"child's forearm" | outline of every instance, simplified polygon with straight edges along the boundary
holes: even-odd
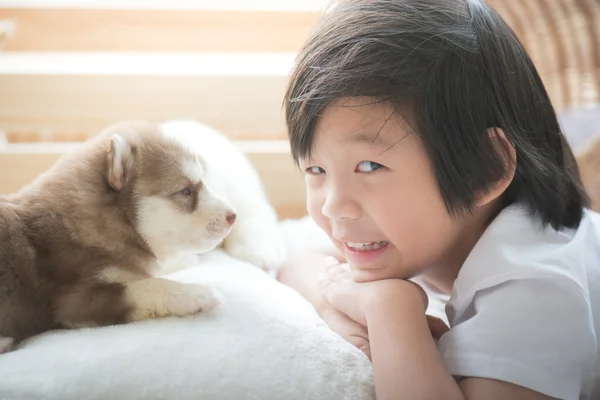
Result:
[[[460,389],[446,367],[431,336],[419,292],[415,289],[414,293],[404,293],[400,296],[395,294],[384,296],[374,301],[365,314],[368,327],[377,399],[382,400],[403,398],[410,399],[452,399],[463,400],[464,398]]]

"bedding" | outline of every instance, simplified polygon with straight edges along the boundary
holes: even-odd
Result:
[[[194,266],[166,275],[172,280],[213,284],[225,297],[224,303],[213,312],[188,318],[168,318],[118,326],[47,332],[22,343],[17,350],[0,356],[0,400],[54,399],[66,400],[97,399],[245,399],[292,400],[375,399],[371,364],[366,356],[327,327],[308,302],[290,288],[281,284],[260,269],[233,258],[221,251],[215,251],[201,257]],[[301,228],[306,221],[288,221],[282,224],[283,234],[294,248],[291,252],[302,251],[301,240],[310,240],[317,246],[325,243],[312,233]]]

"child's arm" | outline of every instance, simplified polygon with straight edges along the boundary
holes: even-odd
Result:
[[[337,308],[358,322],[368,326],[371,355],[373,366],[377,399],[382,400],[402,398],[414,399],[469,400],[543,400],[551,398],[530,390],[509,383],[479,378],[466,378],[458,384],[448,370],[431,335],[425,312],[427,304],[422,291],[418,286],[411,282],[400,280],[386,280],[355,284],[346,268],[342,266],[329,267],[328,273],[321,283],[324,291],[324,296]]]
[[[411,284],[403,285],[404,282],[395,282],[388,291],[382,284],[380,292],[376,294],[365,311],[365,319],[369,330],[376,392],[378,400],[401,398],[420,399],[463,399],[462,393],[445,366],[430,333],[425,314],[425,307],[418,289]]]
[[[430,334],[424,311],[425,309],[418,290],[411,283],[399,282],[398,287],[380,291],[365,310],[365,318],[368,326],[375,380],[377,400],[402,398],[419,399],[465,399],[474,400],[483,399],[490,400],[503,399],[526,400],[543,400],[551,398],[535,392],[509,383],[479,378],[467,378],[457,384],[447,369]]]

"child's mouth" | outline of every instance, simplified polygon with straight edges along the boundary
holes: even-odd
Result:
[[[384,255],[391,246],[389,242],[385,241],[377,241],[373,242],[344,242],[344,251],[346,258],[350,264],[360,269],[380,269],[382,263],[379,259],[384,256]]]
[[[352,252],[362,253],[367,252],[378,250],[385,247],[389,244],[387,241],[378,241],[374,242],[360,242],[356,243],[352,242],[346,242],[345,245],[348,250]]]

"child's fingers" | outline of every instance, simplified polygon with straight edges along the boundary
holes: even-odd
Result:
[[[349,342],[361,350],[370,358],[370,348],[368,338],[368,333],[366,327],[353,320],[345,314],[334,308],[328,308],[321,311],[320,315],[329,327]]]
[[[336,281],[341,281],[340,277],[343,277],[345,273],[344,265],[340,264],[338,260],[333,257],[328,257],[326,264],[326,269],[327,273],[331,279],[331,280]]]
[[[332,280],[339,282],[343,282],[351,280],[351,275],[348,266],[344,264],[331,265],[333,266],[328,267],[328,272]]]
[[[320,272],[317,277],[319,283],[322,287],[326,287],[330,285],[333,282],[329,274],[325,272]]]
[[[326,266],[339,265],[339,263],[340,263],[338,259],[332,256],[328,256],[326,259]]]
[[[337,266],[333,266],[329,267],[328,271],[330,276],[333,280],[338,281],[346,275],[346,272],[343,267],[339,266],[341,265],[335,265]]]

